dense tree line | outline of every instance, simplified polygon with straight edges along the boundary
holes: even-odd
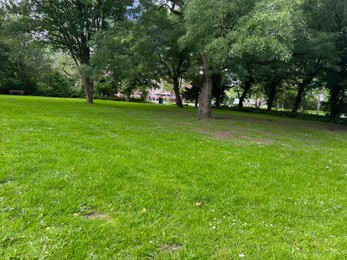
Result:
[[[19,1],[1,1],[0,20],[0,87],[3,92],[10,88],[24,89],[30,93],[63,96],[73,95],[71,85],[78,89],[82,85],[87,102],[92,103],[96,95],[111,95],[116,91],[124,91],[129,101],[131,92],[136,89],[144,90],[162,79],[170,83],[175,94],[177,107],[183,107],[181,93],[199,104],[198,119],[207,119],[211,117],[212,99],[217,107],[221,105],[227,89],[232,88],[237,91],[239,100],[238,105],[241,109],[247,96],[264,97],[270,111],[280,100],[283,107],[290,108],[292,113],[297,113],[309,93],[327,92],[326,109],[330,117],[338,117],[347,112],[347,2],[343,0],[245,0],[241,1],[219,0],[143,0],[139,1],[123,0],[59,0],[50,1],[23,0]],[[184,93],[181,88],[182,81],[193,87]]]

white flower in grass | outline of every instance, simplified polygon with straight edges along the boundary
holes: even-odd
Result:
[[[246,256],[244,255],[246,254],[243,253],[239,254],[239,256],[240,258],[244,258]]]

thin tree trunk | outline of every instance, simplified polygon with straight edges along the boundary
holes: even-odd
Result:
[[[222,78],[221,73],[213,73],[211,77],[212,83],[212,97],[215,97],[215,104],[216,108],[220,108],[221,106],[221,104],[224,98],[224,89],[222,85]]]
[[[126,102],[130,102],[131,100],[131,90],[126,90]]]
[[[301,84],[299,84],[298,90],[295,101],[294,102],[291,112],[293,113],[297,113],[297,112],[302,101],[303,93],[304,95],[305,86],[302,82]]]
[[[268,97],[268,103],[267,101],[268,105],[267,110],[271,111],[273,106],[273,104],[276,94],[277,87],[277,83],[271,83]]]
[[[330,111],[329,116],[333,118],[338,118],[340,114],[340,108],[341,90],[339,86],[335,83],[332,87],[331,85],[330,96]]]
[[[330,94],[330,98],[329,103],[330,111],[329,116],[333,118],[339,118],[343,110],[345,94],[345,86],[343,83],[343,78],[344,80],[347,76],[346,69],[346,66],[342,65],[346,63],[342,63],[339,67],[343,68],[345,69],[341,71],[337,74],[333,75],[330,75],[335,77],[335,80],[329,84]]]
[[[221,102],[221,97],[222,96],[218,95],[216,97],[216,103],[215,104],[217,109],[218,107],[218,110],[221,106],[222,100]]]
[[[204,120],[212,118],[211,111],[212,88],[212,82],[210,74],[210,66],[209,62],[208,57],[203,54],[201,54],[201,56],[203,64],[203,81],[200,95],[199,96],[198,120]]]
[[[81,77],[84,85],[84,89],[86,97],[87,104],[88,103],[93,103],[94,86],[94,82],[89,76],[83,75]]]
[[[291,111],[293,113],[297,113],[297,112],[302,101],[302,99],[304,95],[305,90],[310,83],[311,83],[313,79],[313,75],[309,75],[304,79],[302,83],[299,84],[298,90],[294,104]]]
[[[176,106],[179,108],[183,108],[182,100],[179,92],[179,82],[178,78],[174,78],[173,81],[173,86],[175,94],[176,102]]]
[[[251,77],[245,82],[244,87],[244,89],[242,94],[240,98],[239,97],[239,102],[238,107],[239,109],[243,109],[243,102],[246,96],[251,88],[251,87],[253,83],[253,78]]]

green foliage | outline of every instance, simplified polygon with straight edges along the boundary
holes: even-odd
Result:
[[[3,58],[0,64],[4,64],[3,68],[1,71],[2,76],[0,79],[1,88],[5,91],[12,89],[24,90],[28,94],[36,94],[38,84],[42,83],[49,74],[52,73],[52,61],[49,57],[47,50],[44,46],[36,41],[33,41],[32,36],[27,30],[26,20],[16,16],[8,15],[3,25],[4,33],[0,41],[0,47]]]
[[[114,82],[110,81],[100,81],[102,82],[97,82],[95,85],[95,94],[97,95],[96,98],[103,99],[112,99],[115,92],[115,86]]]
[[[69,52],[74,61],[77,66],[81,66],[80,71],[88,103],[93,103],[94,81],[93,83],[90,65],[90,59],[92,55],[92,48],[90,42],[94,34],[109,27],[112,24],[125,19],[125,12],[128,4],[133,4],[131,0],[118,1],[106,0],[101,1],[59,0],[50,1],[46,0],[27,0],[18,2],[12,1],[15,7],[19,7],[19,12],[27,18],[33,25],[32,31],[41,36],[39,38],[45,42]]]
[[[90,47],[87,45],[94,33],[109,26],[109,24],[123,18],[126,6],[132,1],[99,1],[55,0],[53,1],[43,0],[35,1],[22,1],[21,4],[25,6],[29,16],[34,24],[34,29],[40,33],[44,32],[44,34],[51,44],[68,50],[77,64],[88,64],[90,56]]]
[[[38,94],[54,97],[70,97],[72,94],[72,86],[71,82],[67,77],[56,71],[50,74],[46,80],[48,81],[42,85],[40,90],[42,91],[42,92]]]
[[[185,18],[187,29],[187,33],[182,41],[188,45],[194,45],[199,50],[205,52],[207,51],[208,47],[216,41],[220,41],[218,38],[226,34],[228,27],[232,25],[227,23],[233,19],[237,20],[240,15],[243,15],[242,11],[243,7],[254,1],[244,1],[245,3],[238,3],[234,1],[219,0],[215,1],[194,0],[187,3],[185,11]]]
[[[291,58],[293,50],[294,32],[294,26],[296,19],[292,1],[284,0],[264,0],[258,2],[253,10],[248,14],[240,18],[240,19],[235,29],[227,36],[233,44],[229,55],[241,57],[244,55],[252,55],[257,57],[261,60],[271,60],[275,59],[280,60],[288,60]]]
[[[156,70],[153,56],[155,51],[150,43],[146,38],[143,31],[138,26],[136,21],[123,22],[121,27],[117,26],[109,29],[106,34],[97,34],[94,40],[97,47],[92,62],[94,66],[94,71],[99,78],[104,79],[111,80],[116,83],[118,90],[127,93],[144,86],[151,87],[151,80],[156,78]]]
[[[144,36],[150,46],[149,50],[153,51],[153,55],[148,58],[153,60],[153,68],[162,79],[174,84],[182,78],[184,78],[187,71],[190,66],[191,52],[192,50],[180,44],[179,40],[185,33],[185,26],[181,17],[168,12],[164,9],[158,10],[156,5],[150,7],[147,11],[142,14],[139,21],[140,25],[139,29],[144,32]]]
[[[67,76],[74,86],[78,79],[81,75],[87,99],[92,102],[93,80],[97,80],[95,96],[99,98],[112,98],[112,89],[128,94],[140,88],[144,93],[154,80],[168,82],[179,96],[181,81],[200,81],[207,91],[201,91],[207,98],[199,99],[209,106],[211,93],[221,98],[224,92],[220,88],[210,87],[209,80],[211,76],[222,73],[226,69],[238,77],[241,96],[246,96],[256,88],[260,96],[268,96],[268,104],[281,100],[282,106],[297,111],[312,90],[324,87],[329,90],[328,114],[336,119],[347,112],[347,29],[346,0],[245,0],[241,1],[219,0],[214,1],[198,0],[183,1],[179,0],[143,1],[120,0],[86,1],[69,0],[19,1],[3,1],[0,7],[0,91],[7,94],[9,89],[23,89],[28,94],[39,94],[59,96],[68,96],[69,88],[49,85],[48,80],[56,71]],[[201,87],[194,84],[193,94],[186,94],[195,97]],[[85,95],[75,88],[71,94],[75,97]],[[103,83],[112,81],[112,87]],[[43,47],[42,42],[50,46]],[[281,95],[287,91],[289,95]]]

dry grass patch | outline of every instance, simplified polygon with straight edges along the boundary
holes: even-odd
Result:
[[[167,244],[162,246],[162,250],[167,251],[171,253],[173,253],[179,250],[182,246],[183,245],[174,243],[172,244]]]
[[[103,220],[108,222],[112,222],[113,220],[110,216],[104,213],[100,213],[95,211],[91,213],[88,213],[90,214],[84,216],[85,218],[93,220]]]

